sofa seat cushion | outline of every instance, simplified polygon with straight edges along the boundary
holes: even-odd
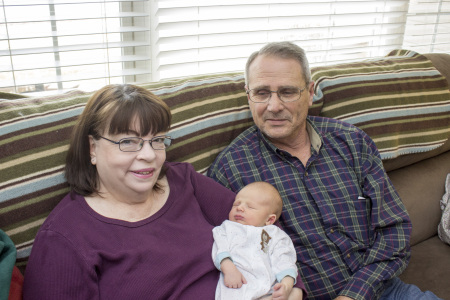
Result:
[[[450,299],[450,280],[448,276],[450,268],[450,246],[442,242],[437,235],[414,246],[411,251],[412,254],[410,262],[407,268],[400,276],[401,279],[407,283],[414,284],[418,286],[422,291],[428,290],[432,291],[439,297],[443,299]]]
[[[412,227],[411,245],[417,244],[437,234],[437,230],[441,217],[440,200],[445,191],[444,185],[446,176],[450,171],[450,150],[439,155],[394,171],[388,172],[390,178],[401,199],[405,205],[411,219],[413,228]]]

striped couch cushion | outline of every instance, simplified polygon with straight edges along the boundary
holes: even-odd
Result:
[[[362,129],[372,137],[380,151],[381,156],[384,160],[394,158],[404,154],[418,153],[432,150],[444,144],[450,133],[450,95],[447,81],[426,57],[415,52],[404,50],[394,50],[383,59],[312,68],[312,79],[316,82],[315,95],[310,113],[338,119],[351,123]]]
[[[167,157],[168,161],[183,161],[191,163],[198,172],[204,173],[220,151],[226,146],[240,133],[253,124],[244,87],[244,78],[242,73],[226,75],[199,77],[189,80],[180,80],[173,82],[165,82],[157,86],[153,85],[144,86],[166,101],[171,109],[173,117],[170,136],[175,139],[174,144],[168,150]]]
[[[36,232],[49,213],[69,190],[63,175],[63,167],[70,134],[77,117],[81,113],[90,94],[77,91],[62,95],[40,98],[29,98],[9,97],[15,95],[3,95],[7,98],[0,101],[0,228],[8,234],[14,242],[18,250],[17,266],[23,271],[27,261]],[[173,125],[169,134],[176,140],[166,155],[169,161],[190,161],[199,172],[205,172],[216,156],[229,142],[252,123],[244,88],[243,74],[223,74],[218,76],[199,77],[183,80],[168,81],[144,86],[165,100],[171,108],[173,115]]]

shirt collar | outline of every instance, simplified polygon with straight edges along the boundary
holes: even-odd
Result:
[[[306,127],[310,140],[312,148],[314,149],[317,154],[322,145],[322,139],[317,128],[314,125],[309,118],[308,116],[307,119]]]

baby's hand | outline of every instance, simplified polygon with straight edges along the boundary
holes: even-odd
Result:
[[[290,291],[287,286],[281,283],[277,283],[276,285],[275,283],[273,290],[272,299],[283,300],[287,300],[290,293]]]
[[[224,275],[224,283],[226,287],[231,288],[240,288],[242,285],[247,283],[246,279],[245,278],[230,259],[224,259],[221,263],[221,268],[222,272]]]
[[[224,280],[225,286],[227,286],[229,288],[240,288],[242,285],[247,283],[245,278],[241,273],[240,271],[236,269],[236,272],[232,272],[228,274],[224,274]]]
[[[298,294],[298,290],[294,291],[293,290],[294,279],[288,276],[286,276],[281,282],[274,285],[272,297],[274,300],[301,299],[302,299],[302,293]]]

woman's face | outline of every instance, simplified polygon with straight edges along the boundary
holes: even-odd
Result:
[[[99,192],[106,197],[114,197],[120,199],[124,199],[128,202],[138,202],[145,201],[156,183],[166,157],[166,150],[154,150],[148,141],[144,142],[142,149],[136,152],[124,152],[119,149],[119,145],[103,139],[96,140],[90,136],[90,151],[92,164],[96,165],[99,181]],[[155,136],[164,135],[164,133],[154,135],[138,136],[139,128],[134,128],[128,133],[124,134],[110,135],[105,133],[101,136],[116,142],[123,138],[130,137],[140,137],[145,140],[149,140]]]

